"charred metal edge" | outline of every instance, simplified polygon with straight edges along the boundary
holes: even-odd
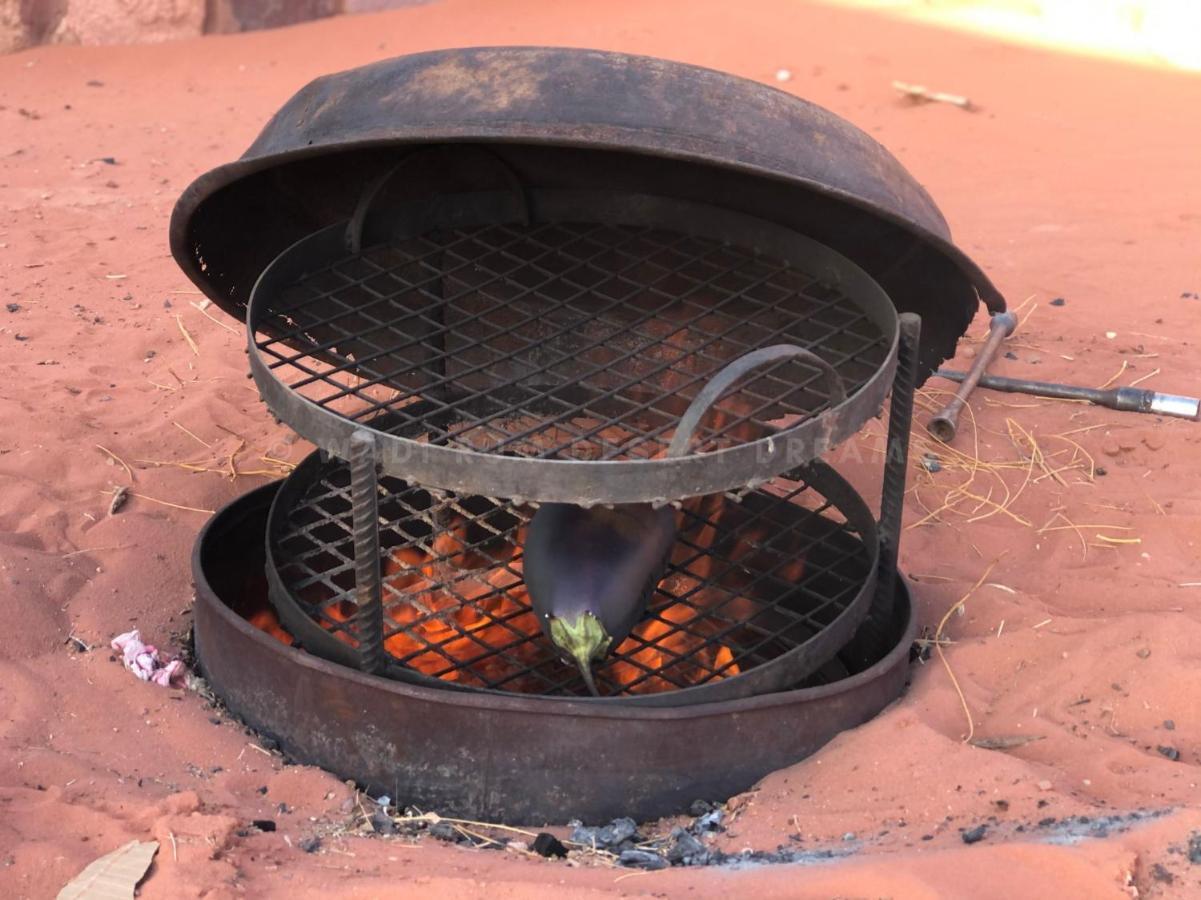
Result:
[[[208,267],[196,256],[191,227],[208,201],[226,190],[236,191],[255,174],[283,169],[290,163],[355,151],[469,142],[597,149],[705,165],[776,182],[781,189],[829,196],[856,213],[886,221],[950,260],[992,312],[1005,309],[1004,299],[979,266],[952,243],[948,225],[930,196],[884,147],[860,129],[827,110],[771,86],[710,69],[649,57],[590,50],[542,47],[474,47],[408,55],[316,79],[297,93],[275,114],[242,158],[200,175],[182,193],[171,215],[171,251],[187,276],[223,309],[242,320],[244,302],[219,291]],[[564,75],[545,90],[539,77],[559,69]],[[473,87],[447,94],[439,85],[457,82]],[[429,77],[439,68],[450,68],[440,79]],[[573,67],[592,72],[588,76],[566,71]],[[615,79],[624,89],[611,91]]]

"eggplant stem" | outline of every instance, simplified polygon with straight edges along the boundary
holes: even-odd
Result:
[[[593,697],[600,697],[601,695],[596,685],[592,671],[590,662],[577,659],[577,665],[588,689]]]

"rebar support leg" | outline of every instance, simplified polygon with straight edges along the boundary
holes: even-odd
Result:
[[[879,527],[880,544],[878,590],[882,592],[880,608],[892,615],[907,472],[910,433],[912,424],[917,371],[921,318],[916,313],[902,313],[899,318],[900,331],[897,368],[892,388]]]
[[[378,523],[378,478],[375,440],[369,432],[359,431],[353,434],[350,441],[351,493],[355,568],[355,600],[357,607],[354,632],[359,644],[360,667],[363,671],[377,673],[383,670],[386,659],[383,638],[382,580]]]

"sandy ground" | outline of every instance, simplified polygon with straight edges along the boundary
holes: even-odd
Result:
[[[141,459],[264,470],[260,456],[301,458],[247,382],[239,337],[201,314],[166,249],[166,220],[176,195],[194,175],[239,154],[271,112],[311,76],[407,51],[487,42],[569,44],[657,54],[772,82],[779,67],[793,72],[784,87],[837,111],[885,142],[931,190],[968,250],[1027,317],[999,373],[1091,383],[1130,383],[1201,395],[1195,357],[1201,325],[1201,78],[1018,48],[849,11],[771,0],[748,7],[706,0],[577,4],[448,0],[381,15],[339,19],[273,32],[138,48],[48,48],[0,58],[0,283],[9,311],[0,311],[0,763],[0,896],[50,897],[91,859],[137,837],[163,843],[142,897],[732,895],[768,897],[1201,897],[1201,871],[1181,850],[1201,822],[1201,562],[1201,425],[998,395],[976,398],[978,451],[970,429],[958,448],[1009,469],[977,469],[969,498],[927,519],[970,474],[947,453],[943,472],[916,475],[902,553],[930,626],[1005,553],[948,628],[947,659],[961,683],[977,737],[1038,736],[1041,740],[998,752],[963,744],[969,722],[938,659],[915,669],[912,690],[883,716],[750,792],[722,845],[771,850],[781,843],[854,850],[839,863],[640,874],[527,862],[500,853],[356,838],[331,841],[311,856],[292,845],[342,816],[348,789],[329,776],[266,756],[195,696],[135,682],[103,649],[112,635],[137,625],[149,639],[172,646],[189,627],[189,551],[206,514],[158,503],[212,510],[268,477],[190,471]],[[906,105],[890,89],[894,77],[970,96],[982,110]],[[1088,825],[1036,825],[1046,817],[1122,815],[1141,808],[1161,814],[1093,839]],[[133,465],[135,496],[118,516],[107,517],[108,491],[130,479],[96,447],[101,444]],[[1037,440],[1055,477],[1028,463],[1031,447],[1007,419]],[[276,818],[277,833],[238,836],[251,818]],[[960,830],[989,823],[985,840],[965,846]],[[1108,473],[1090,479],[1087,453]]]

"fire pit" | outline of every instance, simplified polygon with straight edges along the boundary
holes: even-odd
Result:
[[[906,680],[910,651],[916,632],[904,583],[897,578],[895,608],[885,608],[878,593],[871,615],[837,656],[837,673],[816,675],[790,690],[730,701],[655,708],[586,699],[454,691],[368,675],[287,646],[278,639],[264,577],[263,531],[278,484],[250,492],[219,512],[200,534],[192,560],[196,587],[195,650],[213,690],[249,725],[276,742],[290,757],[356,780],[364,790],[449,815],[502,823],[561,823],[573,817],[597,823],[625,815],[644,821],[680,812],[697,798],[725,798],[747,789],[766,774],[813,753],[840,731],[865,722],[900,694]]]
[[[764,86],[688,66],[592,51],[499,48],[422,53],[316,81],[291,99],[241,160],[203,176],[183,194],[172,222],[173,253],[196,284],[247,327],[250,370],[270,410],[320,448],[279,485],[250,495],[216,516],[197,544],[197,657],[228,705],[295,755],[402,799],[465,815],[503,820],[665,815],[699,796],[728,796],[873,714],[900,691],[911,632],[909,597],[895,567],[914,388],[954,347],[981,299],[997,310],[1004,300],[954,245],[934,204],[882,147],[831,114]],[[639,512],[671,507],[675,537],[640,618],[584,679],[547,638],[524,579],[531,520],[548,503]],[[848,483],[818,458],[876,416],[893,390],[879,523]],[[794,349],[716,391],[704,388],[744,355],[782,344]],[[709,398],[689,441],[673,440],[697,397]]]

